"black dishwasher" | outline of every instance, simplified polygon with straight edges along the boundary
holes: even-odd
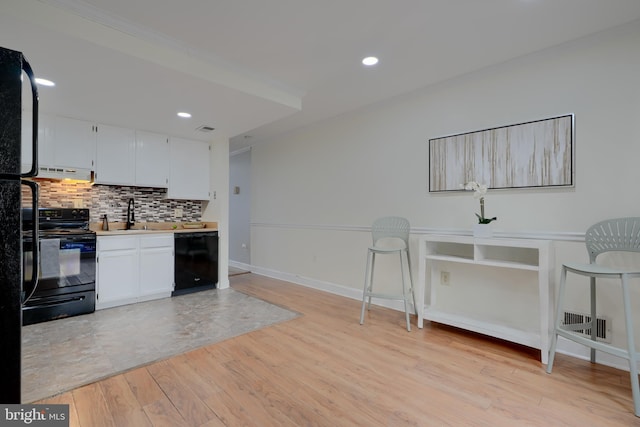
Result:
[[[214,289],[218,281],[218,231],[212,232],[180,232],[174,234],[175,246],[175,286],[172,296],[176,296],[208,289]]]

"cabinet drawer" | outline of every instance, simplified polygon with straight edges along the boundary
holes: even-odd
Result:
[[[138,249],[138,238],[135,236],[128,236],[124,237],[118,236],[99,236],[97,239],[97,245],[98,251],[120,250],[127,249]]]
[[[174,238],[173,234],[157,234],[150,236],[145,236],[140,238],[140,248],[170,247],[173,247],[174,243]]]

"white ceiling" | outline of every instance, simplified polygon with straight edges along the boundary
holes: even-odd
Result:
[[[457,76],[640,18],[640,0],[178,0],[2,0],[0,7],[0,46],[24,52],[37,75],[56,81],[56,88],[40,88],[41,111],[206,141],[214,135],[231,137],[233,151],[278,134]],[[380,64],[367,70],[359,61],[369,54],[380,57]],[[213,133],[203,134],[194,130],[203,124],[217,128]],[[175,116],[178,110],[189,110],[194,116],[188,121]]]

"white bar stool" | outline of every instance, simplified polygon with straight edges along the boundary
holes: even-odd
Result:
[[[636,350],[629,287],[629,278],[640,278],[640,271],[630,271],[612,268],[596,264],[596,258],[601,254],[607,252],[640,252],[640,217],[605,220],[595,224],[588,229],[585,235],[585,241],[590,260],[589,264],[568,263],[563,265],[561,274],[554,331],[552,338],[547,369],[547,373],[551,373],[555,355],[558,335],[591,348],[591,362],[596,363],[596,350],[611,354],[628,360],[630,369],[630,375],[635,416],[640,417],[640,392],[637,363],[640,358],[640,354]],[[596,340],[597,326],[596,301],[596,278],[619,279],[621,283],[623,306],[626,330],[627,349],[619,348]],[[565,290],[567,271],[580,275],[590,277],[590,317],[589,322],[567,325],[562,324],[562,313],[564,308]],[[591,337],[580,335],[575,331],[591,329]]]
[[[411,276],[411,269],[409,253],[409,243],[410,225],[408,220],[401,217],[390,216],[377,219],[372,226],[373,245],[368,248],[367,260],[360,324],[364,323],[365,306],[370,309],[372,297],[385,299],[404,300],[407,330],[411,330],[410,324],[409,303],[413,302],[414,312],[416,309],[415,298]],[[377,254],[386,255],[399,254],[402,285],[402,294],[386,294],[373,292],[373,282],[375,263],[375,258]],[[408,281],[405,272],[405,264],[408,272]]]

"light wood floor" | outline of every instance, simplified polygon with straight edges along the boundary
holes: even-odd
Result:
[[[411,333],[405,330],[403,313],[376,307],[367,314],[364,326],[359,325],[359,302],[252,274],[244,274],[231,278],[232,288],[303,313],[298,318],[112,377],[38,403],[70,403],[71,426],[355,426],[518,426],[522,425],[615,426],[640,425],[640,420],[633,415],[629,373],[558,355],[551,375],[546,374],[536,351],[443,326],[427,324],[422,331],[413,325]]]

